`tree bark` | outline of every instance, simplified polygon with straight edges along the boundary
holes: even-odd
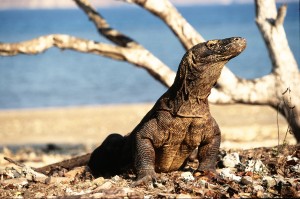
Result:
[[[255,0],[256,10],[256,22],[266,44],[272,64],[272,73],[275,78],[274,84],[275,90],[268,90],[270,101],[269,105],[280,112],[286,119],[292,132],[293,132],[298,143],[300,142],[300,74],[297,63],[289,47],[283,24],[287,10],[287,5],[284,5],[279,8],[277,13],[275,0]]]

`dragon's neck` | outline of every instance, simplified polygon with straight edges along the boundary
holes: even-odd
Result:
[[[211,89],[220,75],[222,69],[225,63],[219,63],[206,65],[202,68],[205,70],[198,71],[197,68],[187,64],[183,62],[183,65],[181,65],[176,77],[174,83],[164,95],[157,101],[156,107],[161,110],[166,110],[170,112],[174,115],[185,117],[205,117],[205,115],[209,114],[209,108],[207,99],[210,93]]]

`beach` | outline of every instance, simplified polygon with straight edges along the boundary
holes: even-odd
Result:
[[[221,193],[226,197],[230,196],[223,186],[235,187],[236,197],[250,197],[254,194],[270,198],[275,196],[290,197],[299,197],[299,193],[297,181],[298,170],[288,168],[299,168],[299,161],[297,152],[299,147],[291,145],[282,145],[276,147],[278,143],[283,144],[287,126],[283,118],[278,116],[278,123],[276,111],[264,106],[230,105],[222,106],[211,105],[211,112],[218,122],[222,132],[221,151],[218,156],[218,167],[217,172],[222,180],[207,180],[211,177],[203,176],[196,169],[197,162],[189,162],[183,170],[164,173],[158,173],[158,186],[150,186],[130,187],[136,179],[131,170],[108,178],[93,178],[86,166],[71,168],[52,168],[47,177],[37,172],[31,175],[32,168],[39,168],[54,163],[60,162],[82,154],[90,152],[105,139],[108,134],[115,132],[126,134],[132,130],[154,104],[147,104],[133,104],[41,109],[14,110],[0,111],[0,197],[12,197],[20,196],[26,198],[56,197],[60,196],[64,197],[71,196],[90,198],[103,198],[131,197],[144,198],[142,194],[163,196],[173,198],[177,194],[176,198],[192,198],[188,195],[182,195],[177,193],[184,193],[193,194],[199,197],[206,193],[211,197]],[[227,156],[226,162],[234,163],[238,160],[237,168],[220,166]],[[265,189],[266,185],[262,179],[271,179],[275,184]],[[292,144],[296,143],[292,135],[288,134],[285,142]],[[279,186],[285,182],[288,191],[277,191]],[[249,179],[246,185],[242,180],[236,181],[231,177]],[[191,176],[189,180],[182,177],[187,174]],[[261,193],[254,189],[259,185]],[[254,165],[253,170],[249,165],[251,161]],[[231,160],[227,157],[238,157]],[[140,192],[144,192],[139,195],[132,195]],[[224,177],[226,171],[229,177]],[[256,165],[259,170],[255,172]],[[245,170],[250,167],[251,171]]]
[[[150,110],[153,105],[152,103],[144,104],[132,104],[112,105],[92,106],[57,108],[5,110],[0,110],[0,146],[7,146],[43,144],[55,144],[84,145],[91,150],[101,143],[110,133],[118,133],[124,135],[128,134],[140,121],[145,114]],[[239,148],[244,149],[266,146],[276,146],[278,143],[283,144],[287,129],[287,124],[284,118],[278,114],[275,110],[267,106],[249,105],[210,105],[211,113],[219,125],[222,133],[222,140],[221,147],[227,149]],[[297,143],[292,135],[287,133],[286,141],[290,144]]]

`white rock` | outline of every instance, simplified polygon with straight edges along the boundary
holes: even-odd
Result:
[[[9,177],[10,178],[18,178],[22,177],[21,175],[21,171],[16,170],[14,167],[10,167],[12,168],[4,168],[6,169],[1,171],[1,175],[4,175]]]
[[[24,185],[28,184],[28,182],[26,178],[12,178],[14,179],[9,179],[1,181],[0,180],[0,184],[5,186],[10,185],[17,187],[17,186],[20,187],[24,186]]]
[[[293,171],[297,173],[300,173],[300,164],[298,164],[291,167],[292,172]]]
[[[227,154],[223,159],[223,165],[226,167],[234,167],[238,164],[240,163],[239,154],[237,153],[229,153],[231,154]]]
[[[200,180],[199,183],[202,187],[208,187],[208,182],[204,180]]]
[[[113,184],[110,182],[108,181],[106,182],[100,186],[99,185],[99,189],[110,189],[111,188]]]
[[[70,182],[71,179],[66,177],[53,177],[51,176],[45,179],[45,181],[46,184],[58,184],[63,183]]]
[[[121,178],[117,175],[116,175],[111,179],[116,182],[116,181],[120,181]]]
[[[22,175],[26,177],[28,180],[32,181],[36,181],[37,178],[39,182],[40,180],[41,182],[48,178],[49,177],[41,173],[35,171],[30,167],[26,166],[21,169],[22,171]]]
[[[181,176],[184,180],[189,181],[193,181],[194,179],[194,178],[191,172],[184,172],[180,174],[182,175]]]
[[[269,176],[264,176],[262,180],[263,184],[264,185],[269,188],[270,187],[272,187],[276,185],[276,180],[273,178]]]
[[[256,191],[264,191],[264,188],[260,185],[256,185],[252,187],[254,188],[253,189]]]
[[[263,164],[261,160],[249,160],[246,162],[246,166],[245,171],[258,172],[267,173],[268,171],[267,167]]]
[[[288,156],[287,157],[287,161],[292,161],[292,160],[296,162],[299,160],[297,157],[293,157],[290,155]]]
[[[105,183],[105,179],[102,177],[100,177],[95,179],[91,182],[94,184],[98,186],[99,186]]]
[[[43,198],[44,197],[45,199],[45,193],[39,192],[35,193],[35,196],[33,197],[38,198]]]
[[[219,175],[223,178],[225,179],[226,178],[230,179],[228,180],[232,180],[238,182],[242,181],[241,180],[241,177],[239,176],[234,175],[236,174],[231,173],[231,169],[229,168],[225,168],[221,169],[221,171]]]
[[[190,195],[186,194],[178,194],[177,196],[176,194],[176,199],[192,199],[192,197]]]
[[[68,186],[65,191],[67,195],[77,196],[82,195],[88,193],[92,192],[90,191],[92,190],[85,190],[87,191],[81,190],[80,192],[74,191],[70,188]]]

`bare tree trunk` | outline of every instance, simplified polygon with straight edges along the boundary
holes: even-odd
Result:
[[[276,89],[267,91],[272,95],[274,95],[273,100],[270,100],[270,105],[281,113],[286,119],[290,127],[296,138],[298,143],[300,142],[300,75],[297,63],[289,47],[283,25],[284,20],[287,10],[287,5],[280,6],[277,13],[275,0],[255,0],[256,8],[256,22],[266,44],[272,64],[272,73],[275,78],[274,84]]]
[[[285,5],[281,7],[277,14],[275,0],[255,0],[256,10],[256,22],[261,32],[267,47],[272,63],[272,72],[265,76],[251,80],[242,79],[237,77],[225,66],[223,70],[217,88],[213,89],[209,98],[209,102],[221,104],[238,103],[268,105],[279,111],[287,120],[299,144],[300,140],[300,74],[297,64],[288,44],[283,26],[285,16],[287,7]],[[29,41],[11,44],[7,43],[0,43],[0,55],[5,56],[11,56],[19,54],[38,54],[54,46],[63,49],[69,49],[82,52],[96,54],[114,59],[128,62],[136,66],[144,68],[151,75],[167,87],[171,86],[174,80],[175,74],[170,68],[141,45],[129,37],[115,29],[111,28],[104,18],[91,6],[88,0],[74,0],[77,5],[81,8],[95,25],[99,33],[115,44],[115,45],[104,44],[89,40],[82,39],[67,35],[49,35],[40,37]],[[203,37],[188,23],[171,3],[167,0],[123,0],[128,2],[137,4],[146,10],[159,17],[173,32],[186,50],[200,42],[204,41]]]

